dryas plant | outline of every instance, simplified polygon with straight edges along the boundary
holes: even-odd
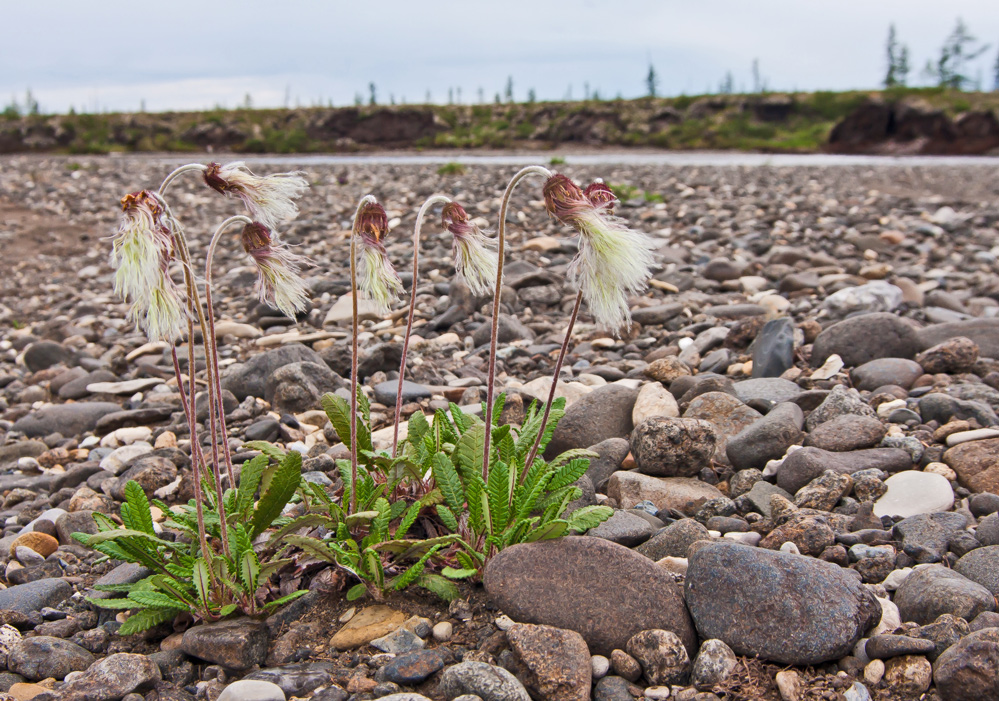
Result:
[[[77,539],[110,557],[151,565],[157,573],[136,587],[135,595],[123,600],[102,600],[99,605],[139,609],[122,630],[135,633],[185,610],[205,620],[213,620],[239,609],[251,615],[299,596],[300,592],[268,604],[265,579],[285,562],[271,558],[272,552],[255,552],[251,542],[274,523],[295,492],[301,479],[301,457],[289,456],[271,468],[265,455],[244,465],[239,486],[235,478],[225,421],[211,297],[212,258],[223,233],[235,224],[242,224],[241,242],[258,269],[257,293],[261,299],[291,316],[305,307],[304,287],[298,275],[300,259],[274,237],[271,227],[298,215],[294,201],[308,186],[298,172],[258,177],[239,162],[224,166],[214,163],[184,165],[168,175],[157,190],[144,190],[122,197],[122,220],[112,240],[111,264],[115,271],[115,291],[130,302],[129,317],[153,340],[170,342],[176,379],[191,438],[193,504],[177,511],[167,525],[183,531],[192,538],[190,546],[158,537],[153,526],[146,497],[138,483],[127,484],[121,517],[126,527],[120,530],[108,517],[95,513],[99,531],[96,535],[74,534]],[[240,215],[225,220],[215,231],[206,257],[205,288],[208,315],[203,310],[186,236],[164,195],[174,179],[187,172],[200,172],[206,185],[226,196],[241,199],[251,217]],[[194,329],[197,320],[206,352],[211,455],[202,452],[196,419]],[[186,335],[188,351],[188,383],[181,372],[176,343]],[[172,279],[171,266],[179,265],[184,281],[183,289]],[[259,487],[260,503],[253,504]]]

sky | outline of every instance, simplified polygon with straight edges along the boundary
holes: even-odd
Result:
[[[885,75],[885,40],[893,22],[900,42],[908,46],[913,67],[910,84],[926,83],[919,73],[928,59],[935,59],[959,17],[988,49],[970,70],[991,90],[999,41],[999,3],[994,0],[669,0],[583,0],[556,2],[537,0],[425,0],[349,2],[345,0],[175,0],[147,5],[109,0],[0,1],[0,107],[23,98],[29,88],[43,112],[88,111],[184,110],[239,106],[248,96],[254,107],[352,105],[359,94],[368,99],[369,83],[375,83],[378,102],[414,102],[459,100],[464,103],[492,100],[512,80],[515,99],[524,100],[532,88],[538,100],[580,99],[597,91],[601,97],[637,97],[646,93],[645,79],[651,62],[659,78],[660,95],[699,94],[714,91],[730,71],[737,91],[753,89],[753,61],[771,91],[875,89]]]

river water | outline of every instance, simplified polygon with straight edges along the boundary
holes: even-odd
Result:
[[[402,154],[331,155],[317,154],[237,156],[249,164],[290,165],[439,165],[452,162],[470,165],[518,166],[536,164],[547,164],[551,158],[558,157],[567,164],[591,166],[604,165],[663,166],[766,167],[817,167],[880,166],[897,167],[969,166],[999,167],[999,156],[896,156],[817,154],[773,154],[699,151],[687,152],[605,152],[561,155],[557,151],[543,153],[479,154],[452,152],[425,154],[406,153]],[[164,163],[179,163],[191,160],[191,156],[168,156],[163,158]]]

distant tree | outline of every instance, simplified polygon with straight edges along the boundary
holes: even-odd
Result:
[[[945,41],[935,65],[929,62],[923,72],[930,78],[935,80],[939,86],[962,90],[973,83],[972,79],[967,73],[968,63],[979,57],[988,48],[988,44],[977,46],[977,39],[970,34],[963,20],[959,18],[954,29]]]
[[[645,81],[646,83],[647,97],[656,97],[659,80],[658,76],[651,62],[650,61]]]
[[[511,74],[508,78],[505,88],[505,98],[506,102],[513,102],[514,98],[513,89],[513,79]]]
[[[456,89],[456,95],[457,103],[461,105],[462,99],[462,90],[460,86],[459,85]]]
[[[527,95],[527,102],[533,104],[536,100],[536,93],[534,88],[529,88]]]
[[[432,101],[432,95],[430,90],[429,89],[426,91],[425,100],[425,104],[430,104]]]
[[[477,103],[482,105],[485,101],[484,88],[480,86],[477,91],[478,98]]]
[[[143,97],[140,101],[139,112],[143,114],[146,110],[146,101]]]
[[[248,110],[253,108],[252,95],[248,92],[244,95],[243,104],[243,108]]]
[[[732,94],[734,91],[734,78],[730,70],[721,82],[719,88],[719,92],[722,94]]]
[[[363,96],[360,92],[356,92],[354,102],[356,106],[361,106],[363,103]]]
[[[759,58],[754,58],[752,65],[753,93],[759,93],[762,89],[762,85],[759,66]]]
[[[454,91],[453,87],[449,87],[448,90],[448,104],[453,104],[454,102]]]
[[[394,95],[394,93],[390,93],[390,103],[391,105],[395,105],[396,103]]]
[[[595,101],[599,101],[602,99],[601,97],[598,89],[595,89],[592,95],[592,99]]]
[[[896,70],[897,83],[902,86],[907,85],[908,77],[910,70],[909,51],[907,45],[901,45],[898,55]]]
[[[889,29],[888,38],[886,44],[887,70],[883,83],[886,88],[894,87],[899,84],[898,76],[899,46],[896,37],[896,30],[894,24],[890,24]]]
[[[564,99],[566,102],[570,102],[573,100],[572,89],[572,84],[570,83],[567,87],[567,91],[566,91]]]
[[[993,91],[999,91],[999,52],[998,50],[995,62],[993,66],[994,75],[993,84]]]
[[[376,86],[374,82],[369,82],[369,105],[377,105],[377,97]]]
[[[500,93],[496,91],[494,100],[495,104],[499,105],[502,102]]]
[[[588,81],[584,81],[584,100],[590,100],[590,89]]]

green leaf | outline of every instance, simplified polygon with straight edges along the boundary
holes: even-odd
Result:
[[[274,547],[288,535],[305,528],[313,528],[319,526],[325,527],[329,530],[335,530],[338,522],[326,515],[314,513],[308,513],[291,520],[282,526],[274,532],[269,541],[269,546]]]
[[[548,485],[548,489],[553,491],[572,484],[577,480],[585,473],[589,466],[590,462],[589,458],[572,459],[556,471]]]
[[[268,560],[260,565],[259,580],[265,580],[283,567],[294,562],[294,558],[284,558],[280,559],[274,559]]]
[[[134,591],[129,594],[129,598],[138,604],[146,608],[165,609],[170,609],[178,611],[187,611],[189,607],[186,602],[181,601],[161,592],[147,591]]]
[[[258,451],[268,458],[273,459],[279,462],[284,459],[287,452],[281,448],[265,441],[250,441],[241,446],[242,450],[254,451]]]
[[[379,516],[379,512],[376,510],[371,510],[367,511],[363,511],[348,515],[343,522],[349,527],[367,523]]]
[[[302,455],[294,451],[290,451],[279,466],[259,501],[252,520],[251,540],[267,529],[280,514],[297,490],[301,481],[301,475]]]
[[[238,604],[232,603],[221,608],[219,612],[219,617],[223,618],[230,615],[238,609]]]
[[[91,604],[99,608],[115,610],[126,609],[141,608],[141,606],[131,599],[125,598],[99,599],[91,597],[86,597],[85,600]]]
[[[501,412],[502,413],[506,400],[506,393],[500,393],[494,400],[492,417],[493,425],[496,426],[499,422]],[[486,413],[486,403],[484,400],[481,404],[482,417],[485,417]]]
[[[148,499],[142,487],[135,480],[130,480],[126,485],[124,490],[125,500],[121,508],[123,523],[126,518],[125,514],[127,510],[130,523],[126,523],[127,527],[142,531],[151,535],[155,535]]]
[[[350,450],[351,446],[350,436],[351,432],[351,414],[349,402],[341,397],[332,393],[326,393],[321,398],[320,403],[341,442]]]
[[[595,527],[608,519],[613,515],[613,511],[610,507],[597,505],[598,506],[588,506],[580,508],[573,512],[569,517],[569,529],[577,533],[581,533]]]
[[[419,501],[411,504],[406,511],[405,514],[397,527],[393,537],[397,539],[403,538],[415,522],[424,505]]]
[[[401,590],[410,585],[422,573],[425,568],[426,562],[441,549],[444,545],[436,545],[426,553],[415,563],[405,571],[392,580],[392,585],[394,589]]]
[[[484,508],[484,503],[486,495],[486,486],[479,474],[473,471],[466,475],[466,500],[469,516],[469,524],[474,532],[479,533],[486,531],[486,518],[487,514]],[[488,507],[487,500],[485,506]]]
[[[447,566],[442,569],[441,574],[445,577],[456,580],[466,579],[477,574],[478,570],[474,568],[466,568],[458,569]]]
[[[353,601],[363,597],[367,593],[367,589],[365,583],[360,583],[355,585],[349,589],[346,595],[346,599],[349,601]]]
[[[317,559],[327,562],[336,564],[337,560],[335,554],[331,549],[329,543],[315,538],[305,536],[289,535],[285,540],[291,545],[297,547],[307,554]]]
[[[554,520],[537,527],[526,536],[523,541],[526,543],[561,537],[568,529],[568,522],[561,520]]]
[[[454,455],[455,466],[464,476],[469,472],[475,472],[481,475],[482,469],[485,445],[485,424],[477,424],[468,429],[458,440],[455,446]]]
[[[192,577],[198,601],[207,609],[210,603],[211,593],[210,578],[207,564],[203,559],[199,558],[195,563],[193,568]]]
[[[510,473],[507,465],[502,462],[497,462],[491,468],[488,476],[487,487],[489,513],[491,524],[490,532],[500,532],[507,527],[510,515],[509,504],[512,500],[509,491],[510,485],[509,481]]]
[[[371,527],[371,533],[376,539],[381,540],[386,538],[388,534],[388,527],[391,516],[391,508],[387,499],[381,497],[376,500],[374,505],[378,515],[372,520]]]
[[[126,636],[139,633],[171,620],[177,615],[178,610],[156,609],[146,609],[138,612],[130,616],[122,625],[118,631],[119,635]]]
[[[453,402],[449,402],[449,412],[456,428],[459,433],[463,433],[468,430],[468,429],[472,423],[471,419],[465,415],[458,405]]]
[[[433,593],[445,601],[451,602],[459,596],[459,590],[452,582],[438,575],[423,573],[415,580],[414,584]]]
[[[237,509],[240,516],[246,513],[252,504],[264,470],[268,466],[269,457],[266,453],[244,463],[240,473],[237,502]]]
[[[423,437],[427,436],[430,432],[430,425],[427,421],[426,416],[420,411],[416,411],[409,417],[408,422],[407,441],[418,448],[422,443]]]
[[[452,510],[447,506],[442,504],[437,504],[436,509],[439,517],[444,525],[449,531],[454,532],[458,531],[458,522],[456,517]]]
[[[384,586],[384,568],[379,555],[377,551],[369,548],[362,552],[361,566],[368,579],[371,581],[381,590]]]
[[[257,590],[260,571],[260,565],[259,560],[253,551],[249,550],[241,556],[239,566],[239,576],[244,589],[249,596],[253,596]]]
[[[462,484],[457,471],[451,461],[445,453],[439,452],[432,457],[431,468],[436,485],[441,491],[448,506],[455,512],[461,512],[466,499],[462,489]]]
[[[309,590],[298,590],[276,600],[269,602],[264,605],[264,610],[268,612],[293,601],[307,594]]]

